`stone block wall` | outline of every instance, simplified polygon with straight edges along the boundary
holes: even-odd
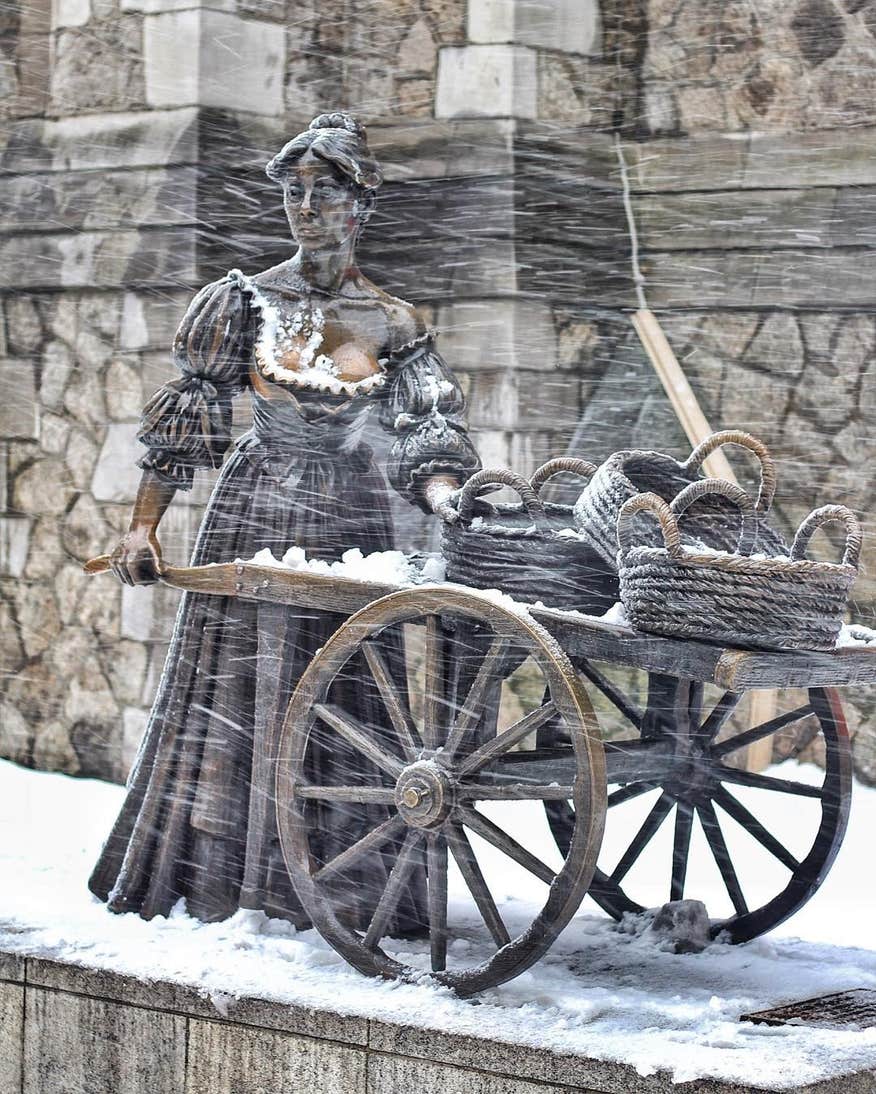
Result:
[[[684,452],[684,439],[628,321],[634,302],[613,130],[624,136],[649,296],[713,424],[760,430],[775,446],[781,469],[781,519],[788,528],[816,501],[841,500],[866,511],[876,493],[873,467],[876,174],[873,165],[876,46],[871,5],[857,0],[751,4],[738,0],[386,0],[365,4],[352,0],[59,0],[23,6],[0,22],[0,174],[0,306],[0,754],[32,765],[123,778],[154,690],[176,601],[166,589],[123,590],[80,574],[80,561],[109,547],[124,527],[136,483],[133,436],[142,400],[172,372],[167,348],[190,293],[234,265],[257,271],[290,253],[278,194],[261,173],[268,155],[320,110],[344,106],[362,114],[388,177],[363,246],[363,266],[376,281],[422,305],[469,394],[471,426],[484,461],[526,471],[569,447],[591,458],[632,443]],[[167,557],[186,558],[209,482],[178,500],[161,526]],[[860,614],[873,621],[876,561],[870,547],[858,593]]]
[[[646,120],[650,132],[756,131],[786,133],[874,124],[876,116],[876,10],[870,0],[768,0],[753,6],[740,0],[648,0],[649,33],[642,74]]]

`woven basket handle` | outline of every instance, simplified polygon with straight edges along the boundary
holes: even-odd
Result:
[[[666,548],[671,557],[677,558],[681,551],[681,541],[676,517],[669,505],[657,495],[649,492],[636,495],[626,501],[619,511],[617,526],[617,540],[621,553],[625,553],[630,548],[630,536],[634,519],[637,514],[644,512],[655,516],[660,523]]]
[[[460,520],[467,521],[471,517],[475,500],[478,494],[487,486],[492,487],[509,486],[519,494],[526,513],[534,518],[544,516],[544,507],[535,491],[523,477],[508,469],[485,469],[477,472],[469,478],[460,491],[457,508]]]
[[[749,555],[754,544],[757,530],[756,521],[756,510],[749,495],[736,485],[724,480],[714,479],[703,479],[695,482],[681,491],[671,503],[671,509],[677,520],[691,505],[704,496],[717,494],[723,496],[736,505],[740,512],[741,524],[737,545],[737,553],[744,555]]]
[[[530,485],[536,492],[540,493],[542,486],[552,477],[560,473],[567,472],[588,479],[595,473],[597,467],[587,461],[572,457],[558,457],[548,461],[539,467],[530,478]]]
[[[843,505],[826,505],[815,510],[804,519],[798,529],[793,542],[790,556],[793,561],[799,561],[805,557],[805,553],[812,536],[817,529],[826,523],[835,522],[844,523],[847,530],[846,542],[842,561],[843,565],[849,565],[857,569],[859,562],[863,536],[863,531],[860,521],[853,511]]]
[[[769,511],[776,491],[777,477],[773,457],[764,443],[750,434],[740,430],[724,430],[716,433],[707,438],[698,445],[683,466],[686,471],[691,473],[698,470],[709,455],[718,448],[730,444],[746,448],[753,452],[759,460],[761,469],[761,479],[755,507],[758,514],[764,515]]]

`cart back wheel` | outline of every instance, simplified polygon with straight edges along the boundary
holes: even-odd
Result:
[[[348,962],[365,974],[394,978],[432,976],[465,996],[508,980],[534,964],[575,914],[591,881],[602,835],[605,809],[604,755],[592,708],[572,666],[553,638],[524,612],[463,589],[404,590],[374,602],[344,623],[307,667],[288,706],[280,743],[277,768],[278,825],[283,855],[300,899],[317,930]],[[572,800],[576,809],[565,852],[559,857],[548,838],[534,848],[528,834],[544,800]],[[350,701],[340,707],[333,698],[352,689],[332,686],[352,673],[379,696],[382,716],[366,723]],[[548,718],[560,723],[571,747],[560,762],[542,758],[529,743]],[[530,691],[538,696],[528,711],[519,706],[509,720],[504,698],[524,665],[536,681]],[[399,906],[422,907],[423,941],[392,942]],[[319,817],[326,804],[343,803],[351,809],[349,833],[327,839]],[[344,778],[326,777],[317,759],[337,745],[359,759]],[[509,872],[525,882],[507,911],[499,906]],[[470,901],[457,900],[454,889],[473,898],[477,915],[472,919]],[[447,947],[458,918],[461,939]]]
[[[665,677],[651,677],[647,709],[641,712],[592,665],[582,664],[590,689],[596,687],[636,734],[672,734],[679,748],[676,772],[664,780],[626,778],[623,783],[609,784],[606,839],[589,895],[616,920],[667,900],[702,899],[712,916],[712,935],[737,943],[749,941],[788,919],[815,894],[830,870],[846,831],[852,790],[850,741],[838,692],[832,688],[812,688],[803,702],[796,698],[785,700],[787,710],[759,726],[742,730],[733,728],[733,714],[743,695],[729,691],[703,706],[703,687]],[[761,774],[736,766],[749,744],[772,739],[778,765]],[[545,802],[549,825],[562,851],[575,820],[573,802]],[[541,729],[541,747],[563,746],[563,728],[550,722]],[[710,863],[709,874],[689,868],[693,836],[702,841],[699,864]],[[800,768],[793,762],[801,752],[818,755],[820,768]],[[715,915],[711,896],[728,904],[728,914]],[[665,879],[657,892],[651,879]]]

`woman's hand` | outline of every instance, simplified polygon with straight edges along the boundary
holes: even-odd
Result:
[[[450,476],[436,475],[428,480],[424,487],[424,496],[431,510],[444,521],[449,524],[455,523],[458,519],[458,511],[452,503],[453,496],[459,488],[458,482]]]
[[[123,537],[110,555],[110,569],[120,581],[130,586],[156,583],[163,566],[160,545],[157,538],[155,528],[147,525],[139,525],[131,528]]]

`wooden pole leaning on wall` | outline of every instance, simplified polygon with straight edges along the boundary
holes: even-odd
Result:
[[[645,350],[659,378],[692,447],[695,447],[713,431],[701,408],[694,392],[663,331],[657,318],[650,309],[641,308],[633,314],[633,324]],[[749,693],[748,712],[751,728],[774,718],[777,711],[777,695],[775,691],[757,690]],[[772,736],[748,746],[744,764],[749,771],[761,771],[770,764],[772,756]],[[723,450],[719,449],[709,455],[703,465],[707,475],[737,484],[737,479]]]
[[[693,448],[713,432],[685,375],[655,315],[647,306],[644,277],[639,264],[639,245],[628,168],[620,136],[616,131],[614,141],[621,179],[623,202],[630,237],[632,278],[639,307],[633,316],[633,325]],[[751,691],[748,706],[751,728],[769,720],[776,714],[777,694],[772,691]],[[768,737],[748,747],[745,760],[748,770],[760,771],[771,762],[772,738]],[[737,484],[737,479],[723,451],[717,450],[709,455],[703,466],[707,474]]]
[[[685,375],[654,313],[648,309],[640,309],[633,314],[633,324],[692,447],[694,447],[713,432]],[[709,476],[726,480],[738,485],[736,477],[723,450],[718,448],[705,459],[703,466]]]

